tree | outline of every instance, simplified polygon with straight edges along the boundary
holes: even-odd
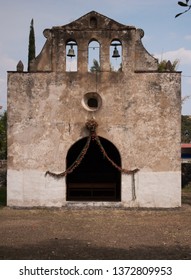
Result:
[[[100,72],[100,66],[97,60],[95,59],[93,59],[93,64],[90,69],[90,72]]]
[[[180,118],[182,119],[181,123],[182,121],[181,128],[181,142],[184,143],[190,143],[191,141],[191,117],[189,116],[184,115]]]
[[[35,39],[34,26],[34,22],[32,18],[30,26],[29,40],[28,53],[28,71],[30,71],[30,63],[35,57]]]
[[[183,7],[184,7],[188,8],[184,11],[185,12],[179,13],[175,16],[175,18],[187,12],[191,9],[191,4],[188,2],[191,1],[191,0],[185,0],[185,2],[179,1],[178,4],[179,5]],[[182,104],[186,99],[190,98],[190,95],[187,96],[182,99]]]
[[[186,7],[187,8],[184,12],[180,13],[179,13],[174,17],[177,17],[187,12],[191,9],[191,4],[189,4],[189,1],[191,0],[185,0],[185,2],[179,1],[178,0],[178,5],[182,7]]]
[[[0,158],[1,160],[6,159],[7,159],[7,112],[5,111],[3,115],[0,115]]]

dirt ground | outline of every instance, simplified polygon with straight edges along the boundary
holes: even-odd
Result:
[[[136,209],[132,210],[128,209],[68,209],[64,208],[60,209],[13,209],[6,207],[0,207],[0,259],[38,259],[45,260],[49,259],[53,260],[60,259],[74,260],[104,259],[134,259],[191,259],[191,192],[185,192],[183,195],[183,206],[179,209],[167,210]]]

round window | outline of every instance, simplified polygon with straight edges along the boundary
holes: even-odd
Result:
[[[100,95],[95,92],[92,92],[85,94],[82,100],[82,104],[85,109],[89,111],[97,111],[101,106],[102,100],[100,96]]]
[[[91,108],[97,108],[98,106],[98,100],[95,98],[89,98],[87,101],[88,106]]]

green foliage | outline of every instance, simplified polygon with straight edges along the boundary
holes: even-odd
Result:
[[[6,188],[4,187],[0,187],[0,206],[6,206],[6,199],[7,197],[6,192]]]
[[[6,187],[7,183],[7,172],[6,167],[1,167],[0,170],[0,190],[2,187]]]
[[[30,28],[29,39],[28,54],[28,71],[30,71],[30,63],[35,57],[35,40],[34,25],[33,18],[31,21]]]
[[[159,64],[158,67],[158,71],[161,72],[165,71],[166,69],[166,60],[162,60]]]
[[[181,133],[181,142],[184,143],[190,143],[191,141],[191,117],[189,116],[185,116],[187,115],[183,116],[182,115],[181,123],[182,121],[181,126],[182,124]]]
[[[182,188],[184,188],[191,189],[191,163],[182,163]]]
[[[185,0],[185,2],[179,1],[178,0],[178,5],[182,7],[186,7],[187,8],[184,12],[180,13],[178,13],[175,17],[175,18],[187,12],[191,9],[191,4],[189,4],[189,1],[191,0]]]
[[[100,70],[100,66],[97,60],[95,58],[93,61],[93,64],[90,69],[90,72],[100,72],[101,68]]]
[[[159,63],[158,67],[158,71],[160,72],[169,71],[171,72],[176,71],[179,63],[179,60],[177,59],[172,62],[170,60],[166,61],[168,60],[163,60]]]
[[[184,192],[189,192],[187,193],[191,192],[191,180],[184,188]]]
[[[3,115],[0,115],[0,159],[3,160],[1,159],[6,159],[7,157],[7,114],[5,111]]]

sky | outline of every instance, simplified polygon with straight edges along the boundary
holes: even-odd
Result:
[[[3,107],[0,112],[6,111],[7,93],[7,71],[15,71],[17,63],[22,60],[25,72],[27,70],[28,48],[28,43],[30,24],[32,18],[34,19],[34,23],[36,46],[36,55],[39,54],[45,42],[43,34],[44,29],[67,24],[79,18],[85,14],[93,10],[123,24],[133,26],[143,29],[145,34],[142,40],[144,45],[148,52],[160,60],[165,59],[173,61],[179,59],[178,71],[182,71],[182,97],[184,101],[182,105],[182,115],[191,115],[191,31],[190,27],[191,21],[191,11],[175,19],[176,14],[185,10],[178,5],[176,0],[79,0],[0,0],[0,103]]]

